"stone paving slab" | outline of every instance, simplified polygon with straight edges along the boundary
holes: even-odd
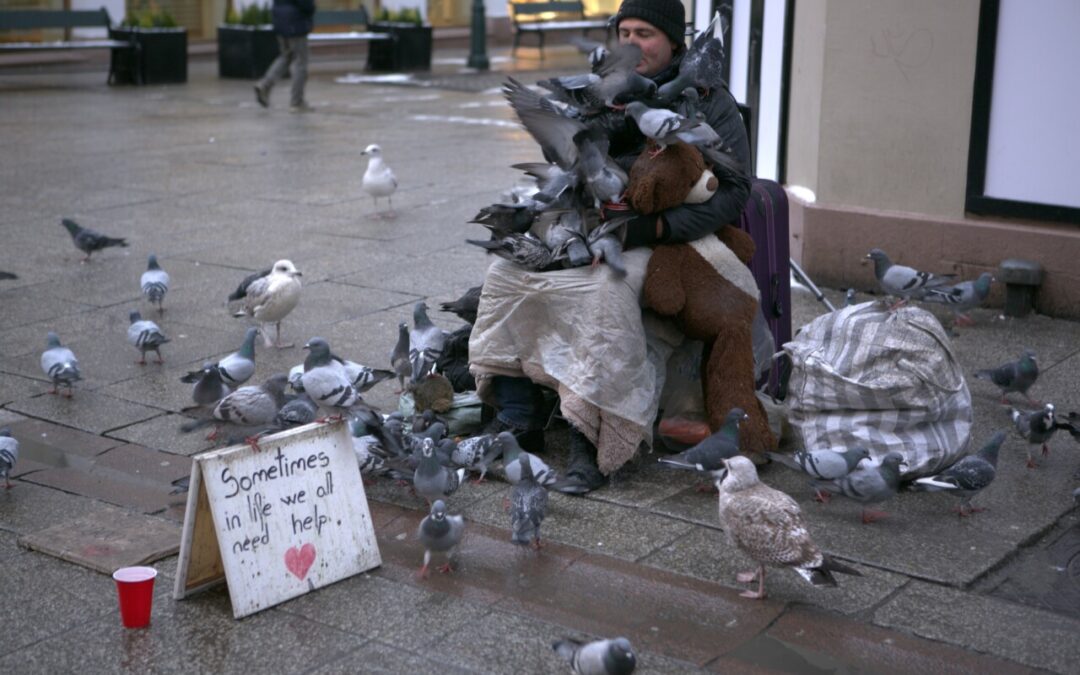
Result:
[[[77,383],[73,398],[43,394],[33,398],[22,399],[7,405],[9,409],[31,416],[47,419],[60,420],[75,428],[94,433],[100,433],[125,426],[163,414],[161,410],[131,402],[96,392],[81,391]]]
[[[20,443],[20,457],[12,473],[13,477],[47,469],[68,467],[74,464],[87,468],[95,457],[123,443],[118,441],[40,420],[23,418],[11,425],[12,434]]]
[[[319,675],[350,675],[361,672],[377,675],[396,675],[400,673],[445,673],[449,675],[461,675],[477,671],[460,668],[441,659],[427,658],[375,640],[371,640],[332,663],[321,666],[309,672]]]
[[[180,433],[179,426],[190,421],[190,417],[174,414],[166,414],[138,423],[108,432],[109,437],[118,439],[162,451],[189,457],[215,447],[214,441],[205,440],[205,433]],[[190,461],[186,464],[190,469]]]
[[[0,406],[24,397],[38,395],[46,392],[50,389],[50,385],[44,382],[19,376],[0,373]]]

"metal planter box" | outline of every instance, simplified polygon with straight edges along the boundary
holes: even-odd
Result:
[[[114,50],[113,58],[117,66],[116,78],[118,82],[137,84],[162,84],[185,83],[187,79],[187,29],[182,27],[176,28],[139,28],[122,27],[110,29],[110,38],[118,40],[133,41],[138,49],[127,51]]]
[[[217,29],[219,77],[226,78],[257,79],[262,77],[276,57],[281,53],[277,37],[271,26],[227,25],[220,25]]]
[[[368,49],[367,70],[378,71],[431,70],[432,26],[393,22],[374,22],[368,26],[371,32],[390,33],[394,39],[371,42]]]

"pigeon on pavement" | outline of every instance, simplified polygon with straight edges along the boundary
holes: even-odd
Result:
[[[552,648],[560,658],[568,663],[575,675],[632,675],[636,666],[636,658],[629,640],[623,637],[617,637],[613,639],[602,639],[589,642],[585,642],[566,637],[552,643]]]
[[[865,525],[886,516],[883,512],[867,510],[865,505],[885,501],[896,495],[900,482],[900,466],[905,460],[899,452],[888,452],[879,464],[861,467],[841,478],[827,481],[823,480],[816,480],[811,483],[814,488],[824,490],[834,494],[838,494],[863,504],[862,521]]]
[[[186,423],[180,429],[186,433],[216,422],[229,423],[244,427],[266,426],[272,424],[278,412],[285,403],[284,391],[287,384],[287,375],[280,373],[273,376],[260,385],[242,387],[223,398],[214,408],[210,418]],[[219,431],[216,429],[208,436],[208,440],[216,439]]]
[[[469,289],[461,296],[454,301],[441,303],[440,307],[440,311],[453,313],[461,319],[470,324],[475,323],[482,290],[482,286],[476,286]]]
[[[423,497],[430,503],[442,497],[449,496],[457,491],[466,474],[465,469],[451,470],[441,464],[435,452],[435,441],[430,438],[424,438],[421,443],[420,452],[420,458],[413,479],[413,485],[416,493]]]
[[[300,300],[302,284],[299,277],[303,275],[290,261],[283,259],[275,263],[270,274],[252,281],[246,289],[242,309],[233,315],[238,317],[249,316],[263,326],[264,342],[266,347],[275,346],[280,349],[292,347],[292,344],[284,345],[280,343],[280,323],[296,306]],[[271,342],[264,326],[273,323],[276,328],[275,342]]]
[[[141,292],[148,302],[157,305],[159,314],[163,313],[163,301],[169,287],[170,277],[159,265],[156,255],[149,255],[147,270],[141,275],[140,282]]]
[[[746,457],[736,456],[724,461],[724,467],[715,473],[719,497],[718,502],[719,522],[729,541],[759,564],[756,571],[737,574],[737,580],[742,583],[758,582],[757,591],[746,590],[740,595],[750,598],[764,598],[765,564],[792,568],[814,586],[837,586],[832,572],[862,576],[858,571],[832,560],[823,554],[811,539],[797,502],[788,495],[760,482],[754,464]]]
[[[1042,409],[1029,412],[1023,412],[1016,409],[1011,409],[1011,417],[1018,434],[1028,442],[1027,453],[1027,468],[1034,468],[1038,466],[1031,456],[1031,445],[1041,445],[1043,458],[1048,456],[1050,451],[1048,443],[1056,431],[1060,429],[1068,431],[1076,440],[1080,441],[1080,428],[1069,422],[1059,420],[1055,412],[1054,404],[1046,403]]]
[[[116,246],[124,247],[128,246],[125,239],[108,237],[90,228],[83,228],[70,219],[62,219],[62,224],[68,231],[76,248],[85,253],[86,257],[81,260],[85,263],[90,261],[90,257],[93,252]]]
[[[502,462],[506,478],[511,483],[516,485],[521,479],[519,458],[527,458],[534,479],[541,484],[546,486],[553,485],[557,480],[557,473],[539,457],[522,449],[513,433],[509,431],[502,431],[496,435],[493,445],[492,450],[497,448],[502,457]]]
[[[192,396],[196,407],[212,406],[233,391],[223,379],[222,372],[218,365],[209,362],[203,364],[200,370],[190,371],[179,379],[183,382],[194,384]]]
[[[462,516],[448,514],[445,502],[438,498],[432,503],[429,515],[423,518],[418,528],[417,537],[425,549],[423,563],[418,575],[422,578],[427,578],[429,564],[433,553],[446,554],[446,563],[438,568],[440,572],[448,573],[452,571],[451,559],[454,551],[460,543],[463,537],[465,524]]]
[[[979,370],[975,374],[975,379],[989,380],[999,387],[1001,391],[1001,403],[1008,404],[1007,394],[1015,392],[1023,394],[1031,404],[1038,406],[1038,402],[1031,399],[1027,392],[1037,379],[1039,374],[1039,370],[1035,353],[1031,350],[1026,350],[1017,361],[1009,362],[992,369]]]
[[[952,286],[930,289],[923,298],[923,302],[942,304],[946,305],[954,314],[956,325],[971,325],[975,322],[968,316],[967,312],[981,305],[989,294],[994,279],[991,273],[982,273],[977,279],[961,282]]]
[[[659,87],[657,91],[657,97],[666,101],[674,101],[687,86],[708,91],[727,88],[723,78],[724,44],[720,13],[716,12],[710,24],[697,35],[679,63],[678,75],[672,80]]]
[[[511,488],[511,541],[516,544],[529,545],[536,549],[540,549],[540,526],[546,515],[548,496],[546,488],[536,480],[528,453],[522,453],[515,464],[520,477]]]
[[[971,500],[994,480],[999,450],[1006,436],[1005,431],[998,431],[991,438],[976,454],[964,457],[947,469],[936,475],[917,479],[912,486],[913,490],[933,492],[947,491],[961,498],[962,502],[956,510],[961,518],[983,510],[971,505]]]
[[[392,194],[396,191],[398,184],[396,177],[392,169],[383,161],[381,147],[376,144],[370,144],[361,154],[370,158],[362,180],[362,189],[367,193],[372,196],[375,207],[376,216],[380,216],[378,209],[378,197],[387,197],[389,209],[385,215],[393,215]]]
[[[863,459],[869,459],[872,455],[866,447],[855,447],[839,452],[828,449],[810,450],[799,450],[791,455],[771,452],[765,452],[768,458],[795,470],[800,471],[816,479],[833,480],[847,475],[856,468]],[[818,501],[827,502],[829,493],[818,490],[815,497]]]
[[[5,488],[9,489],[13,487],[10,481],[9,476],[18,459],[19,451],[19,444],[18,440],[12,437],[10,427],[6,427],[0,428],[0,476],[5,480]]]
[[[874,261],[874,270],[875,276],[882,290],[889,295],[902,299],[890,308],[895,309],[910,299],[921,300],[929,290],[942,287],[948,284],[954,275],[936,275],[893,263],[883,250],[875,248],[865,257]]]
[[[741,408],[736,407],[729,411],[721,428],[688,450],[658,459],[661,464],[671,467],[709,473],[722,469],[724,460],[736,456],[739,452],[739,424],[749,417]]]
[[[278,410],[273,421],[273,426],[278,429],[285,429],[312,423],[316,420],[318,412],[318,406],[306,393],[302,393],[288,401]]]
[[[427,314],[428,305],[424,302],[419,302],[414,305],[413,314],[414,327],[409,334],[409,358],[412,370],[412,381],[417,382],[430,373],[443,351],[446,339],[447,333],[432,323]]]
[[[67,397],[71,398],[73,394],[72,388],[74,383],[82,379],[77,360],[73,352],[69,349],[61,345],[58,335],[51,331],[47,335],[47,343],[45,351],[41,355],[40,364],[43,371],[49,377],[53,384],[53,389],[49,392],[56,395],[60,386],[67,387]]]
[[[222,380],[231,387],[241,386],[251,378],[255,371],[255,340],[259,332],[257,328],[251,327],[246,331],[244,340],[239,350],[221,359],[217,364]]]
[[[451,455],[451,460],[455,465],[465,468],[471,472],[479,472],[479,477],[474,482],[478,483],[483,482],[491,464],[501,455],[502,446],[494,443],[495,437],[489,433],[463,439],[457,443],[455,448]]]
[[[159,350],[160,346],[170,341],[155,322],[142,319],[140,311],[133,311],[129,313],[130,324],[127,331],[127,339],[129,343],[140,351],[140,360],[136,362],[140,365],[146,365],[146,352],[153,351],[157,356],[159,365],[164,362]]]
[[[405,379],[411,377],[413,371],[410,359],[410,341],[408,325],[404,322],[398,324],[398,339],[390,355],[390,361],[392,369],[399,381],[399,394],[405,390]]]
[[[365,404],[359,393],[350,380],[343,365],[332,358],[330,347],[324,338],[314,337],[303,346],[309,353],[304,362],[304,372],[301,379],[303,389],[320,408],[336,414],[342,414]]]

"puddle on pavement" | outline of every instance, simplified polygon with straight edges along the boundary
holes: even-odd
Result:
[[[64,450],[49,444],[46,439],[30,436],[32,437],[20,437],[20,460],[33,462],[56,468],[73,468],[89,470],[95,466],[93,460]]]
[[[851,674],[864,672],[840,662],[830,656],[788,643],[765,634],[759,634],[730,653],[730,656],[766,669],[781,672],[798,673],[802,675]]]
[[[1025,552],[999,574],[1005,579],[991,591],[992,595],[1077,618],[1080,618],[1080,523],[1074,523],[1059,536],[1052,537]]]

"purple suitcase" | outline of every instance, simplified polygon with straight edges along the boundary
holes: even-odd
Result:
[[[751,268],[760,290],[762,310],[776,342],[777,350],[791,339],[791,299],[789,258],[789,209],[786,191],[776,182],[768,179],[754,178],[750,198],[739,222],[740,229],[750,233],[755,243],[756,249]]]

